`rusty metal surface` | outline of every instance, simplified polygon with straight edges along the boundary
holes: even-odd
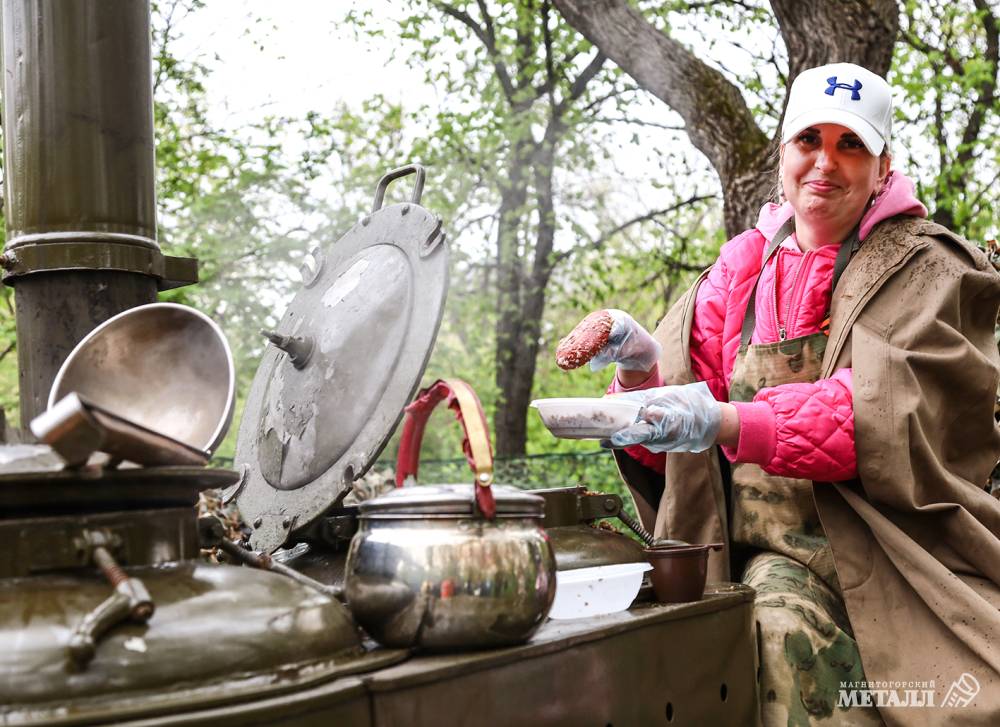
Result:
[[[190,307],[169,303],[153,303],[126,311],[106,321],[89,333],[70,353],[54,381],[48,402],[50,408],[74,391],[93,404],[131,422],[205,452],[212,452],[224,438],[232,419],[235,397],[235,368],[229,344],[219,326],[202,313]],[[145,462],[149,464],[167,464],[163,462]]]
[[[193,507],[201,491],[210,488],[220,489],[231,485],[238,480],[238,473],[228,470],[197,467],[151,467],[138,469],[105,470],[100,468],[87,468],[75,470],[14,472],[0,473],[0,510],[7,516],[29,513],[66,512],[103,512],[168,507]]]
[[[725,592],[714,591],[701,602],[676,606],[651,605],[597,618],[558,622],[549,621],[526,646],[462,655],[425,656],[361,677],[373,696],[375,726],[436,727],[441,724],[511,725],[516,724],[576,727],[586,725],[629,727],[633,725],[755,725],[758,714],[752,629],[752,590],[741,586],[727,586]]]
[[[368,469],[388,440],[419,383],[431,351],[443,311],[447,285],[447,254],[440,219],[414,203],[381,208],[353,228],[338,242],[318,252],[316,268],[283,317],[275,334],[306,340],[314,347],[307,363],[298,369],[284,349],[268,346],[248,396],[236,452],[236,463],[249,466],[248,475],[235,498],[246,521],[256,524],[251,543],[255,549],[274,551],[292,534],[300,532],[348,493],[352,481]]]
[[[108,586],[99,575],[62,575],[0,581],[0,697],[5,723],[60,724],[97,723],[204,709],[227,704],[266,700],[285,693],[314,688],[342,676],[405,660],[409,652],[388,650],[367,651],[362,647],[344,606],[275,573],[232,567],[188,564],[128,569],[129,575],[141,578],[158,608],[147,625],[123,623],[104,636],[85,671],[74,674],[66,670],[66,644],[72,628],[107,596]]]

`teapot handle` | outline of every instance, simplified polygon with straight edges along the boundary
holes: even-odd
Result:
[[[478,508],[487,519],[494,519],[496,509],[491,487],[493,480],[493,458],[486,419],[480,401],[470,385],[458,379],[440,379],[418,393],[414,401],[405,408],[406,416],[400,442],[396,471],[396,486],[401,488],[406,478],[412,475],[415,479],[418,471],[420,448],[427,420],[435,406],[444,400],[462,426],[464,435],[462,447],[467,460],[475,473],[475,495]]]

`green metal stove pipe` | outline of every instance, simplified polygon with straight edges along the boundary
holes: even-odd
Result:
[[[149,2],[145,0],[2,0],[3,115],[6,245],[0,261],[5,283],[14,285],[21,392],[21,421],[24,426],[46,407],[49,388],[64,358],[84,335],[113,314],[156,299],[157,289],[195,281],[195,261],[163,257],[156,240],[155,175]]]

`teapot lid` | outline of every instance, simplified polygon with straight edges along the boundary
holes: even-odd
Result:
[[[470,517],[479,515],[475,500],[474,484],[446,484],[442,485],[420,485],[399,487],[388,493],[359,504],[359,518],[364,519],[389,519],[416,516],[423,518],[446,517]],[[492,485],[492,491],[496,506],[496,517],[543,517],[545,502],[543,498],[512,486]]]

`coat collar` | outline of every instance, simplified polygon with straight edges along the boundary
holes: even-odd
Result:
[[[898,216],[880,223],[866,239],[847,267],[833,295],[831,310],[831,326],[829,340],[824,360],[823,377],[829,377],[837,367],[837,361],[854,322],[867,302],[913,254],[932,243],[928,236],[944,234],[954,236],[944,228],[928,220],[906,216]]]

